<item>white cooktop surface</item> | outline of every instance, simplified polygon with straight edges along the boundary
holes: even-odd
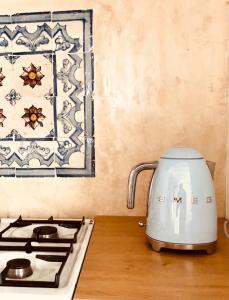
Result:
[[[80,272],[94,224],[94,220],[86,219],[78,234],[77,243],[73,244],[73,251],[69,256],[61,274],[59,286],[58,288],[41,288],[19,287],[12,287],[0,286],[0,299],[3,300],[46,300],[50,299],[61,300],[71,300],[74,293],[75,288]],[[0,273],[4,269],[8,260],[16,258],[25,258],[30,260],[33,271],[34,274],[22,280],[32,280],[53,281],[55,276],[59,269],[61,264],[60,262],[48,262],[35,258],[36,254],[49,254],[64,255],[67,253],[57,252],[37,252],[27,253],[20,251],[0,251]],[[4,235],[2,236],[27,237],[31,237],[32,229],[38,225],[36,224],[21,228],[13,228]],[[76,230],[77,229],[68,229],[58,226],[58,230],[60,237],[71,238]],[[0,230],[3,230],[8,224],[15,220],[7,219],[1,219]],[[21,243],[10,242],[0,242],[0,245],[23,245],[26,243],[20,242]],[[42,246],[46,245],[55,246],[69,246],[69,244],[42,243]],[[31,243],[35,246],[39,245],[38,241]]]

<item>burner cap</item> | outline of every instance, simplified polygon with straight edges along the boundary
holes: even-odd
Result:
[[[30,260],[26,259],[18,258],[17,259],[13,259],[8,261],[7,264],[8,271],[6,276],[10,278],[17,279],[21,279],[30,276],[33,272],[31,266]]]
[[[42,238],[57,239],[58,237],[58,235],[57,228],[53,226],[40,226],[33,229],[33,238]]]
[[[11,259],[13,260],[9,260],[7,263],[7,267],[11,268],[12,269],[17,269],[26,268],[30,266],[31,264],[30,265],[30,260],[26,259]]]

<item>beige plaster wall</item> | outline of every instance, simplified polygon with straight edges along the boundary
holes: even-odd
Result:
[[[38,0],[9,0],[1,2],[1,14],[25,11],[80,9],[92,8],[94,12],[94,40],[96,89],[95,98],[96,178],[22,179],[0,179],[0,216],[16,216],[21,213],[24,217],[36,216],[75,217],[80,215],[113,214],[145,214],[148,182],[150,177],[150,172],[143,173],[139,179],[135,211],[129,211],[126,207],[126,201],[128,174],[132,166],[140,162],[158,159],[159,155],[169,147],[181,145],[197,148],[207,158],[217,162],[215,180],[219,216],[224,216],[225,207],[225,170],[227,123],[227,55],[226,51],[228,36],[227,28],[229,24],[228,20],[226,2],[219,0],[118,0]]]

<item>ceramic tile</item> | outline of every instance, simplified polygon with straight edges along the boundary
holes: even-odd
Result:
[[[13,115],[14,119],[12,123],[15,123],[12,129],[18,128],[17,130],[23,138],[27,138],[40,139],[49,136],[51,131],[53,131],[55,127],[55,123],[53,106],[44,98],[36,97],[30,97],[26,96],[21,98],[15,106],[14,114]]]
[[[17,168],[15,171],[16,173],[16,177],[18,178],[35,177],[54,177],[56,176],[56,172],[55,168],[39,168],[41,169],[36,168],[22,169]]]
[[[54,146],[53,141],[33,140],[29,141],[28,140],[24,141],[20,141],[18,144],[20,145],[17,150],[19,155],[21,159],[23,159],[28,162],[29,167],[34,168],[48,168],[53,165],[54,161]],[[24,167],[24,164],[19,166]],[[30,158],[32,159],[27,159]]]
[[[14,51],[19,53],[24,52],[33,53],[37,52],[50,51],[55,50],[56,45],[52,37],[52,24],[49,22],[42,23],[38,22],[31,23],[10,24],[11,34],[16,37],[12,41],[12,47]],[[30,34],[26,34],[27,31]]]
[[[78,131],[80,135],[83,131],[84,125],[84,105],[78,98],[75,103],[74,101],[73,101],[69,98],[64,98],[56,97],[56,111],[57,115],[56,122],[56,128],[58,137],[66,138],[67,137],[71,136],[76,131]]]
[[[0,176],[32,177],[55,176],[94,176],[94,141],[93,104],[93,91],[94,85],[92,41],[92,10],[84,11],[42,12],[16,14],[11,16],[0,16],[0,164]]]
[[[21,55],[13,65],[13,72],[15,77],[14,88],[17,91],[22,95],[25,96],[35,97],[39,96],[43,98],[48,93],[50,89],[53,89],[53,65],[47,58],[40,54],[32,54],[28,53],[30,54],[25,54]]]
[[[83,52],[84,46],[84,27],[83,22],[79,20],[80,21],[64,22],[53,22],[51,26],[53,34],[53,39],[55,43],[55,50],[59,53],[69,53]],[[57,30],[59,28],[66,28],[66,33],[69,37],[70,41],[68,42],[64,41],[62,36],[62,32]],[[74,43],[70,43],[73,42],[74,40]]]
[[[17,142],[18,148],[14,150],[20,160],[19,160],[16,167],[16,177],[36,177],[36,174],[39,178],[42,174],[42,173],[49,177],[55,177],[55,161],[54,144],[53,140],[48,140],[44,141],[43,139],[32,139],[30,140],[18,140]]]
[[[57,53],[55,58],[56,62],[56,68],[57,72],[56,76],[57,80],[56,84],[57,88],[57,95],[61,97],[65,97],[66,96],[74,98],[81,98],[81,102],[84,94],[85,81],[84,74],[83,54],[72,53],[74,54],[62,53]]]
[[[57,142],[54,144],[55,150],[55,161],[56,167],[60,167],[65,168],[63,167],[74,168],[79,168],[81,169],[85,167],[85,163],[84,146],[82,142],[75,137],[74,139],[70,138],[59,138]]]
[[[2,15],[0,21],[0,25],[7,25],[12,23],[11,16],[9,15]]]

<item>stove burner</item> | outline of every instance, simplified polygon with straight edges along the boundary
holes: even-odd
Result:
[[[59,237],[57,230],[57,228],[53,226],[39,226],[33,229],[33,233],[32,237],[35,238],[41,238],[54,239],[58,239]]]
[[[30,260],[26,259],[16,258],[18,259],[13,259],[8,261],[7,264],[8,271],[6,276],[9,278],[16,279],[21,279],[29,276],[32,275],[33,272],[31,266]]]

